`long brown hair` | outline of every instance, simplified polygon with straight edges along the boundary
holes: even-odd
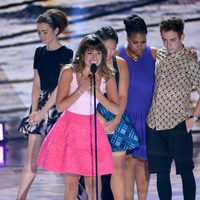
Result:
[[[100,64],[97,69],[97,74],[103,77],[107,80],[112,76],[112,72],[109,68],[106,63],[107,57],[107,51],[102,40],[95,34],[89,34],[84,37],[80,43],[80,44],[76,53],[74,61],[72,63],[71,68],[77,73],[82,73],[85,67],[84,56],[87,50],[96,50],[102,52],[102,59]]]

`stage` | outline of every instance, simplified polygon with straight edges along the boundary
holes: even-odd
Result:
[[[119,38],[119,45],[125,44],[125,34],[123,20],[126,16],[134,13],[139,15],[145,19],[148,27],[148,43],[152,46],[159,47],[163,45],[160,36],[158,23],[163,16],[173,15],[182,17],[186,21],[185,30],[186,37],[183,43],[197,52],[198,58],[200,58],[200,39],[199,35],[200,19],[200,0],[171,0],[167,1],[163,0],[104,0],[100,1],[94,0],[48,0],[50,1],[43,0],[34,2],[30,0],[8,0],[0,2],[0,26],[1,30],[0,35],[0,95],[0,121],[5,122],[7,134],[7,142],[0,145],[0,200],[15,200],[20,180],[27,149],[27,140],[17,132],[17,128],[21,119],[31,102],[31,92],[33,76],[33,68],[32,70],[34,52],[37,47],[41,45],[36,30],[35,20],[36,16],[48,8],[61,8],[68,14],[70,23],[68,28],[65,33],[61,35],[60,39],[62,43],[75,51],[82,37],[86,34],[92,33],[101,27],[111,25],[117,31]],[[28,195],[28,200],[63,200],[64,190],[64,185],[63,176],[39,169]],[[196,199],[200,200],[200,123],[194,129],[193,133],[194,145],[194,155],[195,167],[194,171],[197,185],[197,192]],[[174,200],[183,200],[182,193],[181,177],[175,175],[175,171],[173,166],[171,175]],[[147,200],[158,200],[155,175],[152,175]],[[196,95],[193,95],[191,102],[191,107],[194,107],[193,103],[197,100]]]
[[[5,158],[1,164],[0,171],[0,200],[12,200],[16,199],[16,196],[21,174],[24,161],[26,156],[27,144],[27,140],[23,139],[11,140],[6,143],[4,147]],[[29,200],[37,200],[35,199],[42,200],[63,200],[64,190],[64,186],[63,175],[56,174],[39,169],[36,177],[33,183],[27,198]],[[194,155],[195,167],[194,171],[196,180],[197,187],[197,191],[196,200],[200,199],[200,192],[199,188],[200,182],[200,133],[193,133],[194,147]],[[181,180],[179,176],[175,175],[174,167],[173,166],[171,175],[173,194],[173,200],[183,200],[182,193],[182,187]],[[155,175],[151,175],[150,184],[148,196],[147,200],[158,200],[156,188],[156,182]],[[133,199],[137,200],[137,198]]]

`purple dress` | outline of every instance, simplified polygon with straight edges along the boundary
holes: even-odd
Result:
[[[128,100],[126,108],[126,112],[133,124],[139,136],[142,141],[142,144],[139,149],[131,151],[132,152],[128,151],[128,153],[133,153],[134,156],[137,157],[147,158],[146,143],[146,119],[151,103],[153,94],[154,86],[154,77],[155,61],[152,55],[151,51],[150,46],[146,46],[143,56],[136,61],[132,59],[127,55],[125,50],[125,46],[121,46],[119,49],[119,56],[125,59],[128,65],[130,76],[130,80],[128,94]]]

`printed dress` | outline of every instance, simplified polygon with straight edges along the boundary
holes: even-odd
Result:
[[[153,93],[154,87],[154,77],[155,61],[152,55],[150,46],[147,45],[143,54],[141,58],[136,61],[132,59],[126,54],[126,49],[124,45],[119,48],[119,56],[125,59],[127,63],[129,68],[130,78],[128,95],[128,99],[126,108],[126,112],[128,115],[137,133],[140,138],[142,143],[140,147],[132,152],[134,156],[138,157],[147,158],[146,139],[146,118],[149,111],[152,100]]]
[[[41,148],[38,161],[38,166],[42,168],[47,170],[52,171],[59,173],[65,173],[76,174],[84,176],[96,176],[95,155],[95,146],[94,123],[94,107],[93,96],[87,91],[69,108],[63,112],[45,139]],[[97,138],[98,146],[97,150],[98,154],[98,175],[109,174],[113,172],[113,166],[112,155],[109,143],[103,127],[99,120],[97,118]],[[69,95],[74,92],[78,86],[75,73],[73,76]],[[105,83],[103,80],[101,86],[101,91],[105,93]]]
[[[39,98],[38,103],[38,110],[41,110],[42,108],[46,103],[50,97],[53,91],[56,87],[58,83],[59,74],[61,69],[64,64],[68,64],[70,63],[73,56],[73,51],[64,46],[63,46],[58,49],[53,51],[49,51],[47,50],[47,46],[43,46],[36,49],[34,59],[34,69],[37,69],[40,79],[40,83],[41,89]],[[60,115],[61,114],[57,112],[55,105],[53,105],[50,109],[45,115],[44,119],[38,124],[33,126],[29,124],[29,116],[31,112],[32,107],[29,108],[25,114],[19,126],[18,130],[22,133],[26,134],[26,135],[30,134],[34,134],[47,135],[51,128],[54,124]]]

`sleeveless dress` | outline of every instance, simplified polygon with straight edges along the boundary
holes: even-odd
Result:
[[[126,108],[126,112],[128,115],[135,128],[137,133],[140,138],[142,143],[139,149],[133,151],[129,151],[126,153],[133,153],[134,156],[137,157],[147,158],[146,139],[146,118],[149,111],[152,100],[153,93],[154,87],[154,77],[155,61],[152,55],[150,46],[147,45],[143,54],[141,58],[136,61],[130,58],[126,53],[125,46],[121,46],[119,49],[119,56],[125,59],[127,63],[129,68],[130,78],[128,94],[128,100]]]
[[[57,87],[60,71],[64,64],[68,64],[71,62],[73,55],[73,51],[64,46],[62,46],[58,49],[53,51],[49,51],[47,50],[47,46],[42,46],[44,47],[38,47],[35,52],[34,59],[34,69],[37,69],[40,79],[40,85],[41,87],[40,94],[38,102],[38,110],[41,110],[43,108],[50,97],[55,88]],[[60,115],[62,113],[58,113],[54,104],[50,109],[45,115],[43,120],[40,123],[36,125],[30,125],[29,122],[29,116],[32,110],[32,106],[28,109],[23,118],[18,128],[19,132],[20,132],[26,135],[31,134],[47,135],[49,131],[52,127]]]
[[[127,150],[132,150],[138,148],[139,148],[141,142],[129,118],[125,112],[124,113],[120,121],[112,134],[107,134],[112,150],[112,152],[122,151]],[[100,103],[99,103],[97,107],[98,112],[108,121],[109,121],[115,118],[115,115],[110,112]],[[117,64],[116,56],[113,56],[112,61],[113,59],[113,66],[116,71],[115,76],[117,87],[118,89],[119,80],[120,76]]]
[[[84,176],[95,176],[96,171],[95,162],[95,146],[94,123],[94,107],[93,96],[87,91],[71,106],[63,112],[45,139],[40,150],[38,162],[38,166],[44,169],[58,173],[65,173],[76,174]],[[108,174],[112,173],[113,169],[113,164],[112,155],[109,143],[103,127],[99,120],[97,118],[97,133],[98,149],[97,147],[98,155],[98,175]],[[78,87],[76,76],[77,75],[73,74],[73,79],[71,85],[69,94],[73,93]],[[105,81],[102,80],[101,87],[101,91],[105,93]]]

